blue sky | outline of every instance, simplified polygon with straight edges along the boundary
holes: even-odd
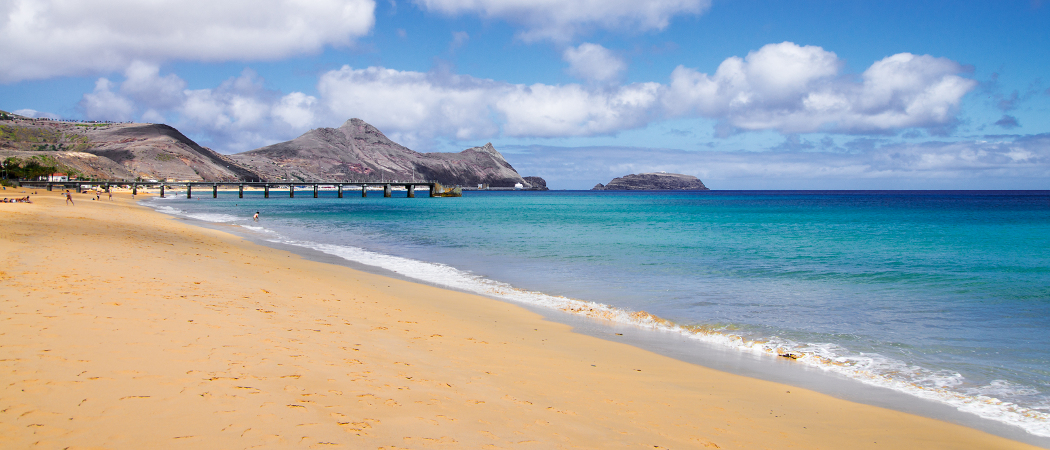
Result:
[[[1050,189],[1050,3],[1038,0],[912,2],[708,0],[356,0],[100,1],[8,0],[0,4],[0,109],[32,116],[169,123],[217,152],[236,153],[293,138],[314,127],[336,127],[353,116],[374,124],[394,140],[418,151],[457,151],[491,141],[523,175],[540,175],[555,189],[583,189],[628,173],[663,171],[693,174],[715,189]]]

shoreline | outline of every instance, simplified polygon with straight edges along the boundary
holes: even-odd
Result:
[[[726,373],[672,359],[630,345],[587,336],[517,305],[312,261],[222,232],[186,223],[135,204],[126,194],[115,194],[113,203],[76,195],[76,206],[66,206],[57,193],[42,193],[30,204],[6,204],[2,220],[4,347],[0,442],[20,447],[37,442],[51,446],[202,446],[210,448],[287,445],[432,448],[471,447],[690,447],[749,448],[760,447],[855,448],[888,446],[911,448],[1035,448],[970,428],[844,400],[807,390]]]
[[[173,215],[177,219],[199,227],[228,232],[263,246],[290,252],[312,261],[343,266],[353,269],[404,281],[462,293],[466,295],[480,295],[496,301],[520,307],[542,316],[547,320],[571,326],[573,332],[612,342],[623,343],[694,365],[742,376],[813,390],[839,399],[888,409],[952,423],[1043,448],[1050,448],[1050,438],[1032,434],[1015,425],[982,417],[977,414],[960,410],[957,406],[914,395],[887,387],[869,384],[857,379],[816,366],[804,364],[767,354],[753,353],[707,341],[694,339],[677,332],[587,316],[491,294],[480,294],[415,278],[382,267],[370,265],[306,246],[268,240],[266,234],[234,224]]]

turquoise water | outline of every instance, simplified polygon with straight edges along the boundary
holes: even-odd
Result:
[[[276,241],[312,248],[435,283],[565,310],[595,309],[576,301],[599,303],[597,317],[668,329],[749,352],[798,355],[800,361],[861,380],[945,403],[990,419],[1013,424],[1039,436],[1050,436],[1050,272],[1050,192],[753,192],[583,192],[467,192],[463,198],[435,199],[334,198],[334,193],[323,191],[321,199],[239,198],[231,194],[199,200],[167,199],[156,202],[162,210],[210,221],[238,224]],[[630,314],[643,310],[671,323]],[[261,211],[262,222],[251,222],[253,212]]]

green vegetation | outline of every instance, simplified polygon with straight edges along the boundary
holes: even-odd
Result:
[[[16,148],[26,151],[86,151],[92,147],[90,140],[87,136],[71,133],[64,133],[60,131],[45,128],[29,127],[14,125],[0,125],[0,140],[9,142]]]
[[[18,179],[33,179],[51,174],[58,171],[58,163],[53,157],[39,155],[23,159],[16,157],[10,157],[3,160],[2,164],[3,174],[5,179],[15,178]]]
[[[0,110],[0,120],[12,120],[15,118],[8,113],[8,112]]]
[[[37,155],[27,158],[9,157],[0,162],[2,169],[1,173],[5,181],[9,179],[15,179],[30,180],[56,173],[66,173],[70,178],[77,177],[83,178],[83,174],[78,170],[71,167],[60,164],[55,157],[48,155]]]
[[[163,153],[162,154],[158,154],[154,157],[159,161],[166,162],[172,161],[176,158],[174,156],[170,154]]]

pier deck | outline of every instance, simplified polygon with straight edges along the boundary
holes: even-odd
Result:
[[[407,190],[409,198],[415,198],[416,187],[427,187],[430,197],[437,197],[439,183],[432,181],[422,181],[338,182],[180,182],[126,181],[24,181],[19,184],[28,187],[46,188],[50,192],[56,185],[61,189],[76,189],[78,193],[86,186],[99,186],[107,192],[113,186],[129,186],[136,195],[139,188],[159,188],[161,197],[165,197],[165,190],[176,187],[185,187],[187,198],[192,198],[195,188],[211,188],[212,197],[217,199],[219,187],[228,188],[236,187],[240,198],[243,198],[245,188],[263,189],[264,198],[270,198],[270,189],[287,190],[291,198],[295,197],[296,189],[302,188],[308,190],[312,188],[313,198],[317,198],[320,187],[335,188],[338,193],[338,198],[343,198],[346,190],[360,190],[362,197],[366,197],[369,187],[382,187],[384,197],[391,197],[394,187],[402,187]]]

